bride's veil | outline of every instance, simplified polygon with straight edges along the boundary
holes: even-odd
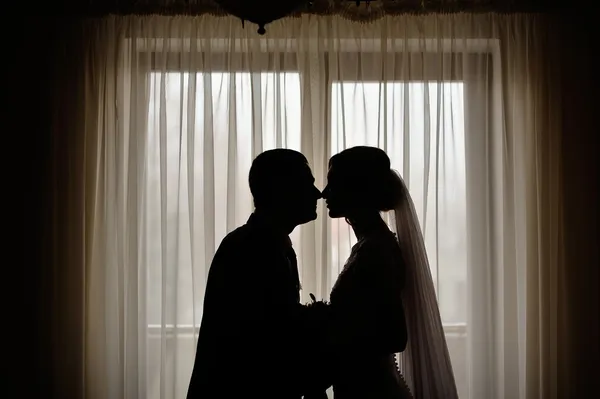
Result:
[[[398,355],[399,367],[416,399],[453,399],[458,397],[454,376],[442,324],[436,295],[431,274],[423,236],[413,201],[403,180],[397,172],[392,170],[394,183],[401,194],[394,210],[395,227],[406,267],[405,286],[403,293],[403,301],[408,333],[408,343],[405,351]]]

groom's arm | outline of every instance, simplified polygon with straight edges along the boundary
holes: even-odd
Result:
[[[327,330],[326,325],[329,309],[325,306],[308,306],[295,302],[285,302],[280,299],[285,296],[287,277],[272,273],[276,277],[271,283],[272,304],[269,308],[272,313],[268,319],[273,323],[267,323],[271,332],[271,342],[277,342],[275,357],[280,360],[274,363],[285,368],[286,374],[283,378],[289,388],[299,395],[313,394],[325,391],[331,384],[331,378],[329,370],[330,360],[329,351],[326,345],[327,340],[325,336]],[[280,265],[275,265],[281,270],[286,270]],[[289,298],[290,289],[288,285],[287,294]],[[285,338],[278,341],[277,337]]]
[[[329,337],[329,322],[331,310],[329,305],[321,302],[315,304],[305,305],[301,305],[296,337],[298,344],[298,359],[301,369],[300,375],[302,379],[301,384],[302,392],[306,398],[318,398],[333,384],[332,369],[334,359]]]
[[[218,293],[219,311],[217,315],[221,333],[221,339],[233,351],[244,354],[254,372],[260,369],[260,373],[274,383],[273,389],[281,388],[301,395],[321,389],[325,389],[331,385],[329,376],[324,370],[326,353],[322,344],[326,341],[322,336],[325,330],[321,325],[324,319],[322,310],[304,306],[291,299],[286,267],[278,253],[270,248],[253,247],[235,251],[227,250],[225,246],[215,257],[215,270],[211,270],[207,290]],[[261,381],[256,381],[256,388],[270,388],[259,386]]]
[[[274,348],[281,347],[275,340],[282,335],[273,327],[275,315],[269,301],[269,292],[272,282],[268,275],[270,257],[256,248],[253,242],[244,237],[227,237],[221,244],[213,260],[208,277],[204,303],[203,326],[206,325],[206,332],[210,331],[210,336],[206,335],[203,353],[197,352],[197,356],[208,357],[210,361],[196,362],[189,391],[196,393],[199,377],[207,373],[216,378],[206,382],[214,386],[226,387],[230,382],[221,379],[234,373],[237,387],[242,386],[249,392],[258,392],[268,388],[267,383],[270,374],[274,379],[282,366]],[[204,365],[199,369],[198,364]],[[240,361],[244,364],[241,368]]]
[[[309,361],[314,361],[316,349],[312,339],[307,334],[315,324],[314,313],[296,301],[296,289],[290,282],[286,260],[279,252],[269,248],[255,247],[244,261],[254,272],[252,276],[246,276],[245,287],[251,287],[244,298],[238,298],[246,309],[240,320],[248,334],[248,358],[260,359],[258,366],[272,385],[266,388],[282,390],[302,396],[314,386],[314,373],[307,369]]]

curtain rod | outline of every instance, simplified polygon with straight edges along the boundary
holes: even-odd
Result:
[[[375,18],[385,15],[470,12],[475,13],[489,12],[508,13],[540,13],[550,12],[569,4],[570,0],[373,0],[369,1],[361,0],[358,8],[355,0],[307,0],[306,5],[297,10],[292,16],[304,14],[327,15],[341,15],[350,19],[368,19],[369,13],[377,14]],[[150,14],[171,15],[228,15],[214,0],[87,0],[87,2],[79,0],[64,0],[56,2],[46,2],[37,8],[38,13],[57,16],[101,16],[113,14],[120,15]]]

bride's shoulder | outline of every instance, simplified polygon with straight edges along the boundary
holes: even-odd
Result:
[[[397,264],[402,258],[398,242],[394,233],[390,232],[387,234],[380,234],[362,239],[357,245],[354,252],[354,258],[357,263],[373,265],[374,264]]]
[[[404,265],[403,259],[398,242],[394,234],[391,232],[387,235],[382,235],[374,236],[364,239],[354,255],[353,263],[356,271],[364,282],[371,281],[375,281],[380,285],[386,285],[394,281],[403,281]]]
[[[359,242],[360,246],[357,250],[363,252],[363,254],[378,255],[386,255],[391,253],[395,253],[399,248],[398,242],[395,233],[391,232],[379,233],[379,234],[367,237]]]

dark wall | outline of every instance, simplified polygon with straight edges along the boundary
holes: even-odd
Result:
[[[599,141],[600,127],[598,94],[600,86],[600,69],[598,53],[597,33],[592,18],[593,13],[578,10],[567,17],[563,37],[562,83],[563,117],[563,170],[565,235],[567,272],[566,277],[570,293],[568,307],[571,324],[569,342],[561,343],[568,345],[574,361],[570,368],[571,384],[582,398],[596,396],[600,390],[600,379],[597,372],[600,359],[599,347],[600,283],[599,273],[600,261],[599,209],[600,205],[600,154]]]
[[[49,68],[52,63],[55,34],[47,18],[11,18],[11,26],[1,26],[3,42],[8,45],[3,62],[5,70],[2,92],[4,99],[1,106],[4,138],[3,172],[5,176],[3,196],[9,199],[5,209],[8,220],[8,226],[4,232],[8,239],[5,249],[4,268],[7,272],[2,280],[3,304],[8,311],[1,330],[8,335],[3,341],[6,357],[2,360],[3,368],[0,397],[44,397],[46,346],[44,342],[46,335],[49,315],[42,312],[39,305],[44,301],[42,273],[49,260],[42,246],[50,237],[44,215],[49,202],[48,162],[50,153],[51,99],[52,94]]]

